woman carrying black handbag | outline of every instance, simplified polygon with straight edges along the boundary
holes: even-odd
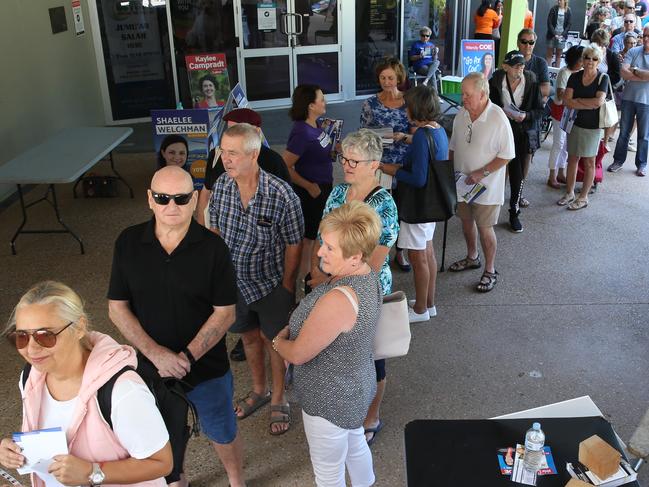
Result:
[[[435,304],[435,291],[437,264],[432,242],[435,229],[435,222],[444,220],[453,214],[455,202],[450,201],[449,216],[433,214],[435,209],[439,209],[439,203],[433,203],[431,199],[439,199],[443,192],[437,186],[439,180],[435,176],[435,169],[430,170],[437,161],[448,161],[448,140],[444,130],[435,120],[440,116],[440,107],[439,100],[433,88],[425,85],[420,85],[405,93],[408,117],[412,125],[417,128],[402,165],[394,164],[381,164],[380,168],[385,173],[395,176],[398,183],[399,191],[398,205],[400,224],[400,230],[397,246],[408,250],[408,256],[413,269],[416,299],[410,301],[409,318],[411,323],[427,321],[437,314]],[[452,187],[452,200],[455,196],[455,186],[453,182]]]

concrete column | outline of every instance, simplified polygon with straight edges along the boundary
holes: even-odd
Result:
[[[502,24],[499,56],[498,63],[498,67],[501,66],[506,53],[517,48],[517,35],[523,27],[524,23],[525,14],[528,8],[527,0],[504,0],[504,12]]]

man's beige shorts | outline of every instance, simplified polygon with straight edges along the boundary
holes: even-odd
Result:
[[[457,211],[457,216],[463,220],[475,220],[477,227],[491,227],[496,225],[498,221],[501,205],[492,205],[468,204],[464,202],[458,202]]]

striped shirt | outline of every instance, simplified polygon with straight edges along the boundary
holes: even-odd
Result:
[[[237,183],[225,172],[215,182],[209,208],[211,228],[218,229],[230,250],[237,277],[237,283],[241,293],[248,304],[263,298],[281,282],[284,270],[284,254],[287,245],[296,245],[300,243],[304,233],[304,222],[299,200],[289,184],[260,169],[257,190],[244,211]]]

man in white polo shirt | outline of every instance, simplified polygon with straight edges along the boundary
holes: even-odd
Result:
[[[506,164],[515,157],[514,140],[511,127],[503,110],[489,100],[489,84],[481,73],[474,72],[466,76],[461,84],[463,105],[454,120],[453,131],[449,146],[449,156],[454,162],[455,169],[466,175],[465,181],[469,184],[482,183],[487,189],[470,203],[458,202],[457,215],[461,220],[467,248],[467,256],[451,265],[448,270],[456,272],[482,267],[477,245],[478,234],[485,259],[485,269],[476,289],[481,292],[491,291],[497,282],[498,274],[495,268],[495,261],[497,242],[493,227],[497,223],[500,209],[504,202]]]

